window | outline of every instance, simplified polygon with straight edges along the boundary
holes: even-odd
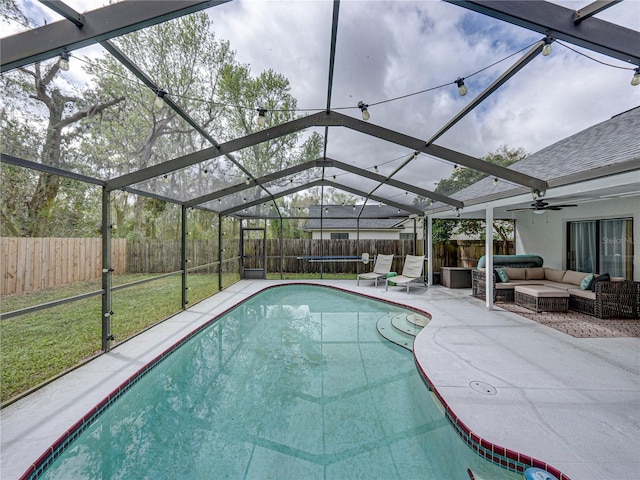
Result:
[[[349,234],[347,233],[331,233],[331,239],[334,240],[338,240],[349,239]]]
[[[633,277],[633,258],[634,254],[633,233],[633,222],[631,218],[619,219],[595,220],[575,222],[568,222],[567,268],[572,270],[597,273],[608,273],[613,277],[623,277],[629,280]]]
[[[414,233],[402,233],[398,234],[400,235],[399,239],[402,240],[414,240]]]

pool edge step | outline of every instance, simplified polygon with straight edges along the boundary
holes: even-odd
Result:
[[[410,335],[399,330],[392,325],[392,319],[395,315],[385,315],[378,320],[376,324],[376,329],[381,336],[387,340],[397,345],[410,351],[413,351],[414,336]]]

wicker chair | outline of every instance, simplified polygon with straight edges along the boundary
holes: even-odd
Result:
[[[569,302],[569,309],[601,318],[640,318],[640,282],[626,281],[614,282],[598,282],[595,287],[596,296],[595,300],[583,298],[577,296],[571,295]]]

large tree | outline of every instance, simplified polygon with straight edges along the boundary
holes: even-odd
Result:
[[[437,242],[448,241],[455,232],[465,235],[483,237],[485,230],[485,222],[481,220],[465,219],[448,220],[444,219],[434,219],[433,224],[433,240]],[[459,191],[486,177],[485,173],[469,169],[458,168],[454,170],[451,176],[440,181],[437,185],[435,191],[445,195],[450,195]],[[523,148],[513,148],[503,145],[494,152],[488,154],[481,159],[487,162],[504,167],[508,166],[525,158],[527,154]],[[513,233],[513,221],[495,220],[493,224],[495,235],[504,242],[512,239]]]
[[[19,68],[2,76],[5,104],[0,118],[3,140],[3,152],[33,161],[49,166],[68,170],[77,171],[77,141],[84,132],[78,128],[79,123],[88,116],[98,115],[120,102],[125,98],[104,94],[87,102],[68,78],[61,78],[61,59],[57,58],[46,62],[37,62],[30,66]],[[62,224],[56,202],[57,196],[64,184],[71,185],[61,177],[47,173],[33,175],[15,167],[5,167],[3,169],[3,205],[2,210],[3,232],[23,236],[45,236],[55,233],[54,225]],[[25,28],[33,28],[33,23],[13,1],[3,2],[1,10],[4,18],[20,24]],[[73,197],[82,198],[85,187],[75,184]]]

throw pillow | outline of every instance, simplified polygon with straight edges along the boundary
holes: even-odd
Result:
[[[495,270],[501,282],[505,283],[509,282],[510,279],[508,275],[503,268],[499,268]]]
[[[585,276],[580,285],[580,289],[583,290],[590,290],[592,282],[593,282],[595,278],[595,274],[589,274]]]
[[[595,293],[595,287],[598,282],[605,281],[610,281],[610,275],[609,273],[605,273],[596,277],[591,284],[591,291]]]
[[[526,268],[519,268],[503,267],[504,270],[508,276],[510,280],[525,280],[526,278]]]
[[[501,283],[501,279],[498,272],[498,268],[494,269],[494,281],[497,283]]]

